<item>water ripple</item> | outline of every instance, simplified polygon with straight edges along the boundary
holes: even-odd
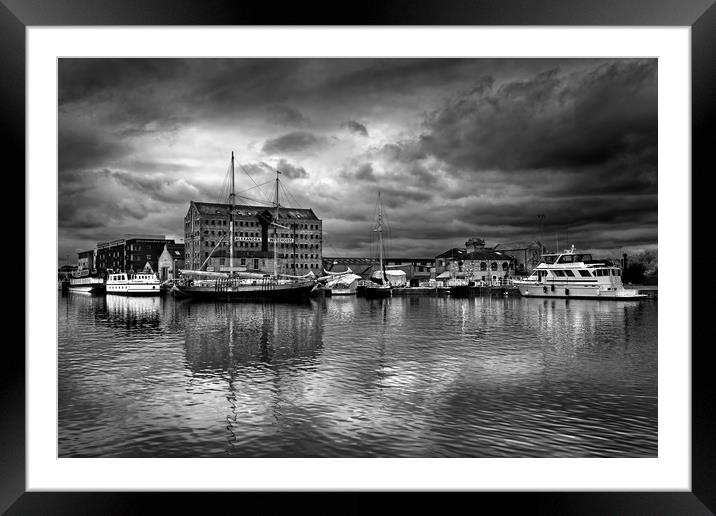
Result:
[[[462,299],[410,297],[371,301],[360,298],[329,298],[302,304],[248,304],[200,303],[163,298],[100,297],[65,295],[59,297],[58,354],[59,448],[61,457],[327,457],[653,457],[657,455],[657,302],[628,302],[499,298]]]

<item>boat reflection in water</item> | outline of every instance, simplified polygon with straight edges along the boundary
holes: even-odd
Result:
[[[158,296],[148,297],[142,297],[115,295],[106,295],[106,309],[109,320],[120,324],[124,326],[135,328],[148,324],[155,326],[159,324],[159,319],[160,299]]]

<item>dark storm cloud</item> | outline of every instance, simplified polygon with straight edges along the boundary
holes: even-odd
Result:
[[[303,167],[294,165],[290,163],[285,159],[281,159],[278,163],[276,167],[281,173],[285,177],[291,179],[302,179],[308,177],[308,173],[306,171]]]
[[[121,191],[113,190],[113,172],[106,169],[95,171],[78,171],[65,174],[59,185],[58,214],[59,226],[65,228],[99,228],[126,221],[127,219],[142,220],[151,212],[156,209],[143,198],[131,195],[122,195]]]
[[[358,166],[352,170],[345,170],[341,171],[340,175],[344,178],[362,182],[376,183],[376,177],[373,171],[373,167],[371,163],[363,163]]]
[[[477,235],[491,242],[537,239],[537,213],[545,213],[544,238],[567,233],[577,246],[604,247],[657,244],[657,60],[618,59],[61,59],[59,63],[59,195],[61,254],[79,243],[113,237],[124,231],[183,233],[182,221],[189,199],[215,201],[221,196],[226,167],[218,157],[236,149],[245,169],[260,184],[269,181],[277,168],[300,189],[291,192],[302,207],[312,207],[324,221],[324,229],[346,254],[367,253],[374,201],[381,191],[399,254],[432,255]],[[267,197],[251,181],[236,187],[253,199]],[[332,133],[342,127],[357,137],[336,138]]]
[[[341,94],[352,95],[358,94],[371,97],[390,91],[402,90],[407,92],[427,87],[436,84],[444,84],[464,78],[473,74],[477,61],[472,59],[422,59],[409,58],[405,59],[373,59],[339,60],[335,63],[331,62],[331,66],[345,64],[340,67],[340,72],[328,77],[322,89],[324,91],[337,91]]]
[[[363,136],[368,137],[368,132],[366,126],[354,120],[349,120],[341,124],[341,126],[347,128],[351,132]]]
[[[60,171],[79,169],[87,167],[105,166],[120,157],[124,156],[130,152],[133,147],[127,142],[113,137],[103,131],[96,131],[67,127],[60,120],[58,136],[58,164]]]
[[[496,88],[491,87],[493,80],[483,78],[472,92],[452,99],[426,117],[425,124],[427,131],[420,139],[421,149],[460,168],[512,170],[548,168],[574,168],[604,164],[623,154],[637,154],[647,149],[655,149],[657,144],[656,107],[656,61],[649,61],[603,64],[584,76],[565,74],[556,69],[541,73],[526,80],[510,82]]]
[[[144,175],[126,172],[127,171],[113,171],[109,173],[116,182],[136,192],[144,193],[152,199],[158,201],[172,204],[177,203],[185,204],[188,199],[196,199],[204,197],[207,193],[201,191],[195,186],[182,179],[176,179],[163,175]]]
[[[301,131],[295,131],[266,141],[261,150],[266,153],[273,154],[300,152],[309,150],[313,150],[326,144],[326,139],[309,132]]]
[[[138,86],[159,82],[171,81],[180,77],[187,71],[188,64],[187,60],[169,59],[58,59],[59,86],[58,97],[59,105],[63,106],[74,101],[85,101],[94,97],[100,100],[109,100],[114,95],[134,90]]]
[[[269,121],[277,125],[290,126],[303,126],[308,123],[308,119],[304,117],[302,113],[298,110],[289,106],[283,105],[273,105],[266,108],[266,114]]]

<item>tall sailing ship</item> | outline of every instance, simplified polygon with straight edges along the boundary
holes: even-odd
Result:
[[[303,276],[295,276],[278,273],[278,241],[277,228],[289,229],[279,224],[279,171],[276,171],[275,194],[275,209],[274,220],[269,223],[273,228],[273,274],[250,272],[236,272],[234,266],[234,209],[235,202],[234,181],[234,155],[232,151],[231,158],[231,192],[229,197],[232,208],[229,212],[229,273],[202,270],[211,256],[211,253],[198,270],[180,270],[181,277],[175,281],[174,290],[175,295],[208,300],[237,300],[288,301],[308,298],[317,285],[316,276],[311,272]],[[223,237],[213,249],[212,253],[221,245]]]
[[[391,296],[392,292],[392,288],[385,269],[384,258],[383,227],[383,218],[381,198],[378,192],[378,208],[377,223],[373,231],[377,233],[378,237],[378,248],[379,262],[378,277],[372,276],[366,286],[365,291],[365,297],[370,299],[379,298],[383,298]]]

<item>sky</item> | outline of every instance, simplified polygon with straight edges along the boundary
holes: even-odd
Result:
[[[59,59],[58,126],[58,259],[75,263],[77,251],[91,249],[99,241],[118,238],[127,233],[162,234],[183,242],[183,219],[191,201],[224,202],[231,151],[235,152],[237,202],[271,201],[276,168],[282,172],[281,205],[312,209],[323,222],[325,256],[370,256],[377,197],[380,191],[389,232],[389,254],[396,257],[433,257],[476,236],[488,244],[541,240],[551,250],[574,247],[606,256],[657,248],[657,59],[264,59]]]

